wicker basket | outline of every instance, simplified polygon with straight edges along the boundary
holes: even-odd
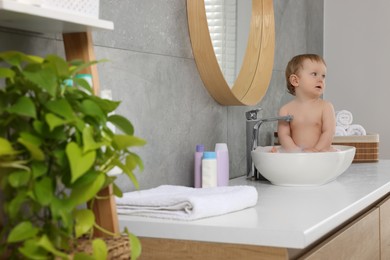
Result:
[[[343,145],[354,146],[356,149],[355,157],[354,158],[353,163],[364,162],[378,162],[379,158],[379,134],[368,133],[367,135],[363,136],[338,136],[334,137],[333,144],[336,145]]]
[[[122,237],[110,237],[102,238],[106,243],[108,251],[108,254],[107,259],[124,260],[131,259],[130,254],[130,247],[128,237],[124,236],[120,236]],[[93,252],[92,245],[92,240],[90,240],[86,238],[80,238],[78,241],[77,245],[76,252],[84,252],[90,254]]]

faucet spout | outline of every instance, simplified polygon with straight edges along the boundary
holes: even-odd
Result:
[[[294,119],[292,115],[288,115],[286,116],[281,116],[255,119],[247,117],[247,123],[254,123],[252,131],[252,135],[250,143],[251,144],[247,149],[247,165],[249,169],[247,173],[247,178],[253,178],[257,179],[259,178],[259,174],[253,163],[251,155],[251,151],[255,150],[257,148],[258,144],[259,129],[264,122],[283,121],[290,122]]]

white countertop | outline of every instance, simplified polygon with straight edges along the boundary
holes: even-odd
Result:
[[[377,163],[364,163],[352,164],[349,169],[334,181],[322,186],[314,187],[287,187],[275,186],[268,183],[251,181],[243,177],[231,180],[229,185],[252,185],[257,188],[259,196],[258,202],[255,207],[224,215],[190,222],[118,215],[121,230],[126,226],[132,232],[138,236],[147,237],[216,242],[294,248],[303,249],[372,204],[390,192],[390,160],[382,160]]]

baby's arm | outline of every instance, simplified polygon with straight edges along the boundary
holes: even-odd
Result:
[[[322,132],[318,142],[317,143],[314,148],[314,150],[319,151],[329,151],[331,148],[331,146],[335,132],[335,128],[336,122],[334,109],[332,104],[328,102],[324,101],[323,115],[322,122]]]
[[[279,141],[282,147],[287,151],[296,151],[300,149],[295,143],[292,138],[291,134],[291,130],[289,122],[283,121],[279,121],[278,124],[278,135]],[[288,112],[286,108],[282,107],[279,112],[279,116],[287,116]]]

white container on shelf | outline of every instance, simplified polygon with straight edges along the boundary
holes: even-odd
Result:
[[[59,10],[66,12],[67,12],[84,16],[99,18],[99,4],[100,4],[99,0],[41,0],[43,8]]]

